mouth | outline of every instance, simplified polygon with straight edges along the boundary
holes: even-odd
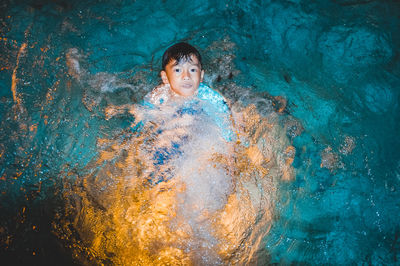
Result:
[[[181,86],[186,89],[188,89],[192,88],[192,84],[190,83],[183,83]]]

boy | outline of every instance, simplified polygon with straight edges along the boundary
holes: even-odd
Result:
[[[162,70],[160,74],[163,83],[157,87],[144,98],[144,105],[158,108],[175,103],[179,103],[186,102],[182,105],[187,107],[180,112],[198,112],[201,110],[195,110],[194,107],[199,101],[208,104],[203,104],[200,109],[213,118],[216,123],[222,132],[223,138],[227,141],[232,141],[233,135],[231,128],[230,111],[226,102],[222,95],[202,83],[204,75],[201,56],[197,49],[189,44],[181,42],[168,48],[163,55],[162,60]]]
[[[162,69],[161,73],[162,83],[146,95],[141,105],[137,106],[133,114],[140,122],[135,125],[134,131],[142,131],[142,126],[147,125],[147,133],[144,134],[148,140],[142,150],[142,154],[152,166],[153,170],[149,180],[154,184],[169,180],[178,160],[198,160],[200,153],[210,153],[210,149],[222,153],[227,143],[231,143],[234,138],[229,108],[223,96],[202,83],[204,75],[200,53],[191,45],[182,42],[169,47],[165,52],[162,58]]]
[[[201,57],[198,51],[192,46],[186,43],[177,43],[166,50],[162,59],[162,69],[161,74],[162,80],[165,85],[169,85],[171,90],[176,94],[185,97],[194,95],[203,79],[204,75],[204,71],[202,68]]]

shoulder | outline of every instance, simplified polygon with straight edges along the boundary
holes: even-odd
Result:
[[[168,85],[162,84],[153,89],[153,90],[144,97],[144,101],[152,104],[153,105],[160,105],[166,102],[170,99],[171,95],[170,94],[170,89]]]
[[[202,83],[199,85],[198,92],[199,97],[204,98],[211,98],[211,97],[219,99],[221,98],[223,99],[222,95],[218,92],[212,89],[208,86],[203,83]]]
[[[208,86],[202,83],[201,83],[198,89],[198,96],[200,99],[208,101],[216,105],[217,105],[218,109],[222,109],[224,111],[228,110],[228,106],[227,102],[223,96],[217,91],[212,89]]]

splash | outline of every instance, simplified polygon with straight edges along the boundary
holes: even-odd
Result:
[[[84,264],[105,263],[124,265],[144,264],[149,265],[184,264],[191,265],[265,263],[268,258],[263,240],[270,228],[274,215],[274,204],[277,182],[292,179],[294,175],[292,164],[295,152],[279,119],[280,114],[286,107],[277,103],[283,99],[270,97],[269,101],[260,99],[258,106],[248,102],[258,102],[245,96],[236,98],[227,96],[231,106],[231,129],[235,134],[235,139],[228,141],[224,138],[224,132],[216,123],[216,118],[198,110],[213,108],[203,101],[188,105],[187,101],[175,102],[160,109],[150,109],[139,104],[109,104],[103,109],[105,118],[110,120],[118,116],[131,116],[133,121],[128,128],[116,136],[97,139],[98,157],[86,167],[87,175],[79,176],[71,172],[64,182],[65,213],[54,223],[55,231],[69,245],[80,262]],[[98,101],[106,93],[125,85],[116,77],[102,81],[96,76],[77,77],[91,85],[88,90],[95,91],[93,99],[83,98],[83,102]],[[229,74],[225,75],[216,69],[214,79],[219,83],[224,76],[223,88],[237,94],[247,90],[232,82]],[[72,61],[73,73],[83,72],[76,61]],[[234,69],[229,73],[237,73]]]

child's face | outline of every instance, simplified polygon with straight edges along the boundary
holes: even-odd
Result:
[[[172,90],[176,93],[182,96],[191,96],[195,93],[203,79],[204,74],[204,70],[201,70],[201,66],[196,56],[191,56],[191,61],[182,61],[178,63],[174,59],[166,65],[165,70],[161,71],[161,76],[164,84],[169,84]]]

